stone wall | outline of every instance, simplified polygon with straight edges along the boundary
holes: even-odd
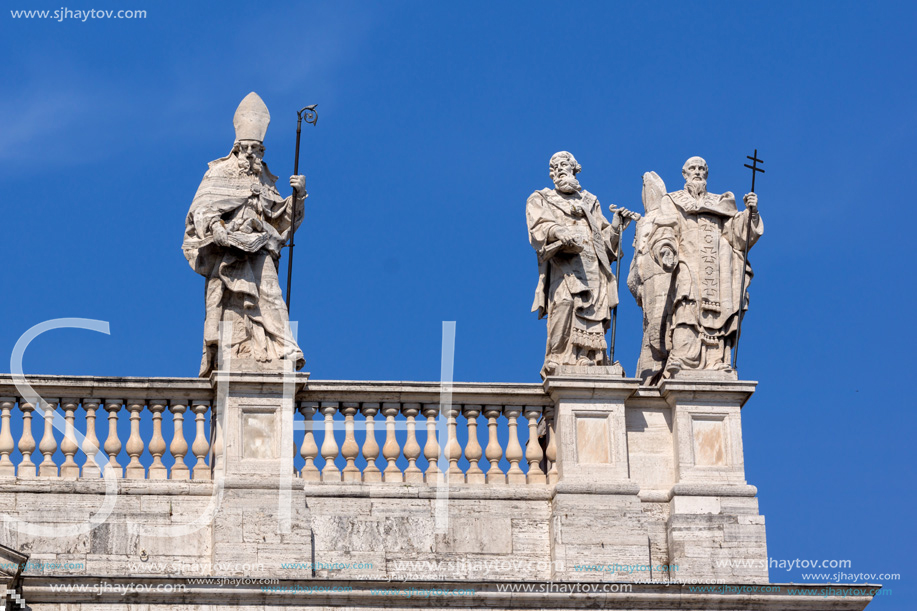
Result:
[[[473,606],[471,599],[429,598],[424,605],[401,593],[388,600],[370,592],[387,584],[436,589],[451,583],[487,590],[487,608],[572,608],[544,591],[524,604],[517,594],[493,590],[493,584],[593,584],[597,589],[629,583],[655,602],[645,608],[674,608],[666,590],[707,608],[713,603],[682,590],[685,583],[768,584],[764,517],[759,515],[755,488],[745,483],[740,409],[755,390],[752,382],[667,381],[657,388],[624,378],[551,377],[541,385],[455,385],[451,404],[437,405],[438,384],[309,382],[306,376],[285,380],[246,376],[214,381],[209,399],[198,381],[169,382],[173,392],[197,395],[173,401],[140,399],[162,392],[154,383],[108,384],[109,395],[121,394],[134,424],[144,404],[160,414],[176,405],[195,405],[195,476],[174,466],[163,480],[146,460],[147,470],[102,464],[103,478],[86,470],[74,477],[48,463],[49,434],[42,436],[45,456],[36,476],[0,475],[0,544],[49,567],[6,577],[7,584],[32,598],[33,609],[89,609],[88,603],[64,604],[54,587],[136,583],[181,585],[198,593],[192,609],[271,608],[272,583],[292,589],[282,605],[296,604],[295,589],[307,584],[337,584],[363,594],[339,595],[328,606],[344,606],[352,595],[367,606]],[[801,606],[771,596],[742,608],[862,608],[867,597],[851,607]],[[133,459],[144,449],[161,453],[164,443],[142,439],[134,425],[127,445]],[[73,397],[80,396],[78,379],[46,381]],[[369,432],[360,448],[354,439],[355,414]],[[411,472],[404,461],[421,454],[435,459]],[[147,610],[158,606],[150,591],[135,600]],[[457,432],[481,426],[483,444]],[[370,464],[353,458],[375,455],[384,469],[373,472]],[[296,471],[289,457],[295,450],[308,461]],[[615,591],[620,608],[630,608],[626,592]],[[585,592],[578,603],[587,607],[599,600]],[[79,400],[66,400],[68,424]],[[97,379],[81,394],[99,396]],[[294,406],[306,418],[293,427]],[[510,434],[498,433],[498,416]],[[122,608],[107,602],[98,608]]]

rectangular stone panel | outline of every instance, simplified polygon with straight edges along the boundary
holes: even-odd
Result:
[[[575,413],[576,435],[577,464],[610,464],[610,449],[608,425],[608,414],[597,415],[593,414]]]
[[[699,417],[695,416],[692,420],[692,424],[694,443],[695,466],[724,466],[728,464],[724,428],[725,424],[723,418],[711,417]]]
[[[277,444],[274,433],[276,415],[273,413],[243,412],[242,425],[242,459],[278,459]]]

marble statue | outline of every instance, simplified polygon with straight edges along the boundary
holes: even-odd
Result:
[[[763,222],[757,210],[757,197],[753,192],[744,196],[745,210],[738,212],[734,195],[730,191],[718,196],[706,190],[708,167],[701,157],[692,157],[685,162],[682,173],[686,182],[683,190],[667,193],[664,183],[654,171],[643,176],[643,200],[646,212],[636,225],[635,248],[627,283],[644,314],[644,335],[636,375],[651,385],[669,377],[690,377],[729,379],[737,378],[731,363],[731,352],[736,340],[743,276],[747,287],[753,273],[745,258],[745,248],[753,246],[763,233]]]
[[[618,303],[617,287],[611,264],[618,258],[621,234],[630,222],[640,216],[623,208],[616,209],[610,222],[604,217],[597,197],[582,188],[576,176],[582,169],[571,153],[562,150],[551,157],[549,175],[555,186],[534,192],[527,200],[526,213],[530,243],[537,253],[539,276],[532,311],[537,311],[540,319],[547,316],[548,335],[542,377],[557,373],[559,368],[570,366],[609,366],[605,335],[610,323],[612,310]]]
[[[195,195],[186,218],[183,251],[192,268],[206,278],[206,309],[203,356],[199,376],[208,376],[217,366],[221,321],[232,321],[231,345],[223,348],[230,351],[233,369],[280,370],[282,358],[292,359],[299,370],[305,363],[302,353],[291,333],[288,313],[278,278],[278,260],[292,228],[299,226],[304,216],[305,176],[291,176],[292,197],[282,198],[276,187],[277,178],[263,161],[264,150],[263,141],[270,119],[268,109],[258,95],[252,91],[242,100],[234,116],[235,142],[229,155],[211,162]]]

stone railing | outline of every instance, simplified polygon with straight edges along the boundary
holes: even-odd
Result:
[[[10,376],[2,376],[0,383],[0,475],[32,478],[97,479],[107,472],[116,477],[139,479],[210,480],[212,475],[209,461],[212,390],[207,380],[156,378],[109,378],[52,376],[26,378],[30,389],[18,388]],[[147,413],[152,425],[141,427],[141,420]],[[152,459],[141,460],[146,450]],[[13,429],[19,432],[18,439],[14,439]]]
[[[442,404],[439,383],[308,381],[304,375],[292,390],[297,410],[292,421],[296,475],[310,482],[382,482],[521,485],[554,483],[557,479],[556,446],[553,423],[554,405],[540,384],[456,384],[450,387],[451,401]],[[0,377],[0,475],[27,478],[99,479],[105,472],[120,478],[162,480],[211,480],[224,443],[218,417],[220,389],[209,380],[162,378],[27,377],[29,388],[16,387],[9,375]]]
[[[553,404],[539,384],[457,384],[451,387],[451,401],[442,405],[439,383],[363,382],[310,382],[299,395],[298,410],[302,414],[305,432],[299,447],[304,463],[299,473],[307,481],[339,481],[436,483],[440,477],[451,484],[543,484],[556,481],[556,443],[552,428]],[[341,416],[343,420],[343,443],[339,445],[335,432],[341,428]],[[359,443],[356,434],[358,429],[365,431]],[[506,440],[501,443],[501,431],[507,431]],[[341,457],[345,466],[338,467]],[[320,458],[323,466],[315,464]]]
[[[767,582],[765,530],[754,487],[745,482],[740,410],[755,390],[755,382],[673,379],[654,387],[641,386],[639,380],[603,375],[551,376],[542,384],[488,384],[311,380],[306,373],[215,372],[210,379],[31,377],[17,386],[10,376],[0,376],[0,490],[5,528],[0,529],[0,546],[26,550],[45,561],[81,561],[86,575],[147,575],[156,566],[178,563],[248,566],[230,574],[299,578],[305,562],[365,567],[312,575],[337,579],[440,580],[452,573],[439,568],[466,553],[504,568],[466,569],[481,579],[606,580],[605,572],[583,573],[577,565],[679,565],[678,579],[734,579],[738,584]],[[632,581],[644,577],[615,569],[614,579]],[[523,572],[513,562],[521,557],[531,560]],[[736,570],[723,561],[754,562]]]

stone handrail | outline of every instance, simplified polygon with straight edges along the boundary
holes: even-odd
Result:
[[[208,426],[213,393],[208,380],[169,378],[118,378],[71,376],[36,376],[25,379],[38,396],[24,396],[10,375],[0,376],[0,475],[23,478],[48,477],[97,479],[106,471],[117,477],[133,479],[179,479],[210,480],[211,471],[207,458],[211,447],[205,431]],[[141,436],[140,419],[145,407],[152,415],[152,435],[146,444]],[[14,443],[11,421],[17,405],[23,426],[19,441]],[[193,428],[191,450],[196,460],[190,469],[185,462],[189,447],[185,419],[187,413],[190,421],[188,428]],[[172,442],[166,447],[162,421],[164,413],[171,416]],[[96,435],[96,421],[107,417],[107,434],[103,444]],[[43,420],[42,433],[37,448],[32,430],[33,417]],[[126,439],[119,437],[118,424],[120,420],[129,420],[130,432]],[[161,460],[167,451],[176,460],[169,470]],[[153,460],[146,466],[139,460],[146,448]],[[123,448],[128,455],[127,465],[121,465],[118,460]],[[81,410],[86,425],[78,428],[76,421]],[[15,465],[11,455],[18,449],[22,457]],[[64,459],[58,464],[53,458],[59,449]],[[74,459],[80,454],[86,458],[81,467]]]
[[[377,482],[497,484],[543,484],[557,481],[553,404],[540,384],[501,384],[457,383],[448,387],[452,401],[441,406],[442,386],[436,382],[309,381],[295,387],[294,449],[302,464],[296,475],[309,482]],[[31,376],[26,380],[37,396],[29,396],[8,375],[0,376],[0,476],[97,479],[105,472],[129,479],[210,480],[224,442],[214,414],[218,393],[212,380],[193,378],[128,378],[77,376]],[[104,442],[97,437],[96,424],[102,418],[108,419]],[[18,440],[13,438],[13,424],[19,419],[24,426]],[[43,420],[41,435],[33,434],[33,420]],[[129,421],[129,435],[119,434],[119,422]],[[151,414],[152,427],[140,427],[145,412]],[[508,430],[508,440],[501,444],[497,430]],[[162,461],[165,456],[175,460],[171,467]],[[356,430],[366,431],[358,444]],[[16,449],[22,457],[14,464]],[[141,461],[146,451],[152,457]]]

